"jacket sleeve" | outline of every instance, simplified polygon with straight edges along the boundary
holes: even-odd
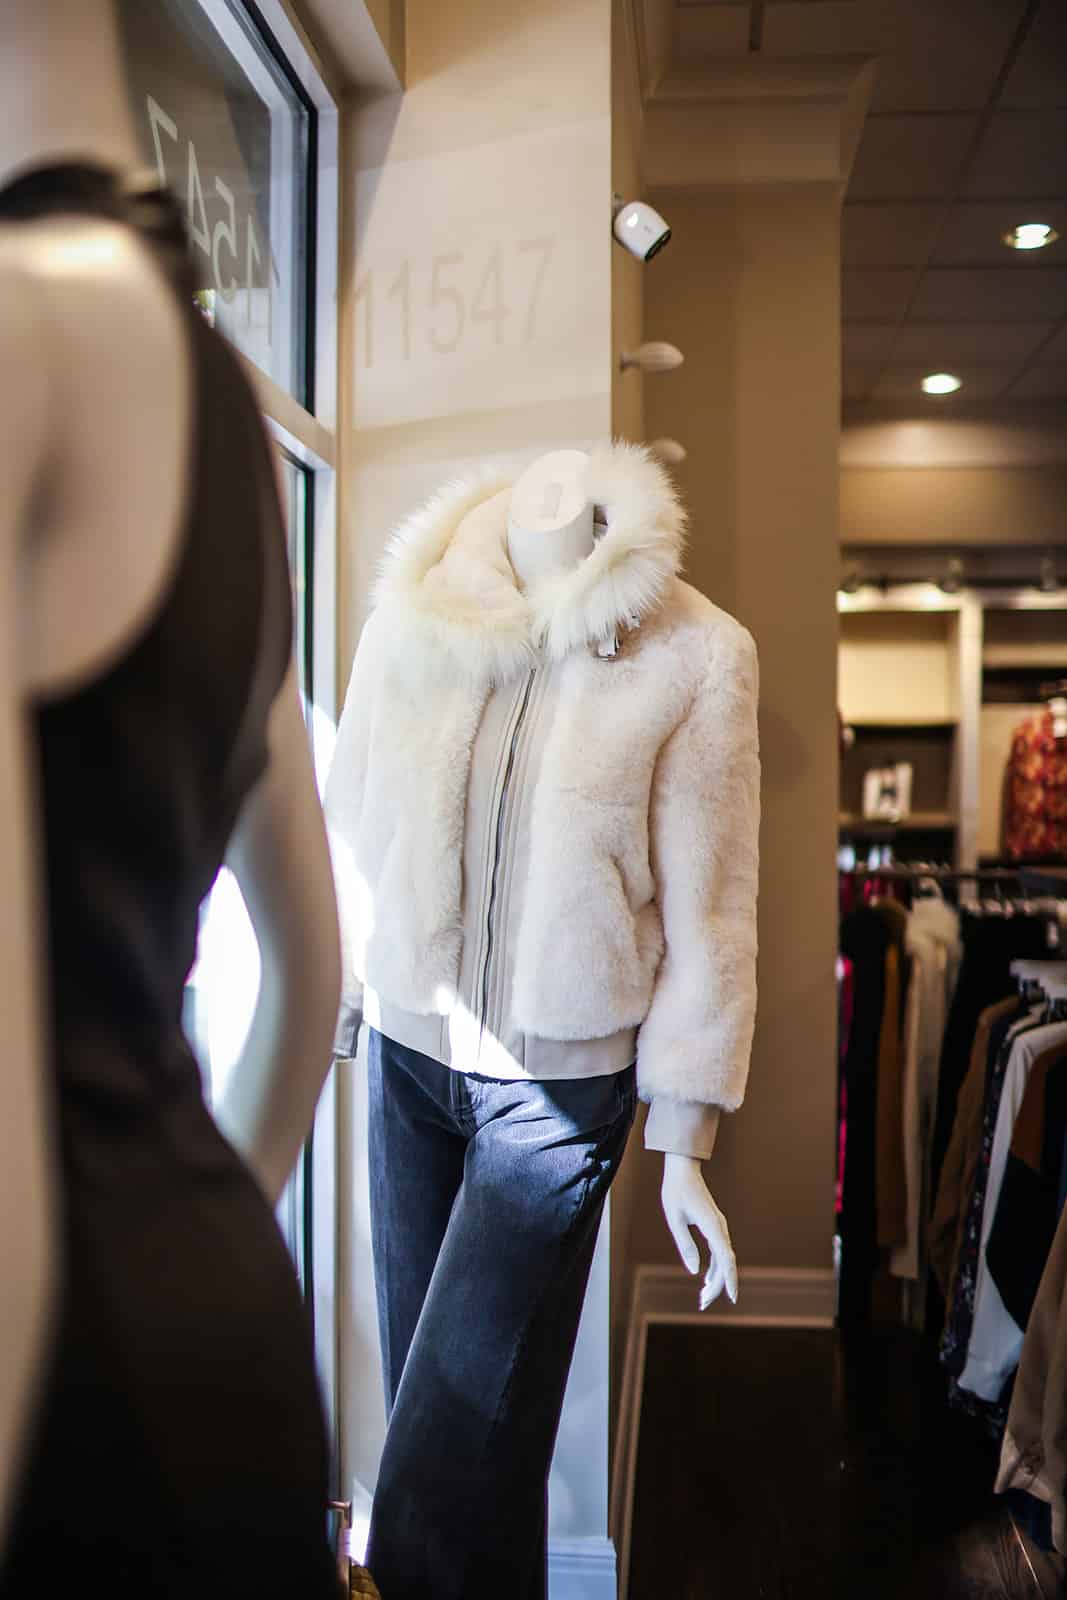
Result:
[[[759,811],[758,668],[754,642],[746,630],[731,622],[709,648],[707,664],[688,713],[661,752],[654,778],[650,822],[652,862],[664,936],[664,951],[649,1012],[639,1035],[638,1086],[642,1099],[696,1102],[730,1111],[740,1106],[745,1090],[755,1017]]]
[[[368,933],[368,890],[356,867],[358,835],[367,777],[371,724],[377,673],[374,667],[374,618],[364,628],[352,667],[325,792],[324,806],[338,909],[341,944],[342,972],[341,1002],[332,1054],[344,1060],[355,1056],[363,1012],[363,953]]]

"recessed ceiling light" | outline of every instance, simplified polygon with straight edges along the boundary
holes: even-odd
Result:
[[[1018,225],[1002,235],[1002,242],[1009,247],[1019,250],[1032,250],[1041,248],[1055,242],[1059,236],[1056,230],[1049,224],[1038,222],[1029,222]]]
[[[922,378],[921,388],[926,394],[940,396],[954,393],[962,387],[962,381],[954,375],[947,373],[935,373]]]

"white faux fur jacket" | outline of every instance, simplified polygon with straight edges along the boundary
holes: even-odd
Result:
[[[530,868],[515,958],[513,1012],[521,1028],[546,1040],[597,1039],[637,1026],[640,1095],[735,1109],[743,1099],[754,1022],[759,784],[756,652],[749,633],[678,577],[685,518],[665,473],[641,448],[616,444],[592,455],[586,491],[606,515],[607,531],[579,567],[522,592],[507,556],[508,479],[484,474],[446,488],[398,529],[385,560],[374,609],[357,652],[325,800],[337,871],[348,994],[365,983],[394,1005],[423,1016],[441,1012],[455,994],[462,949],[462,841],[472,749],[490,690],[545,663],[557,664],[562,684],[533,798]],[[617,656],[602,660],[595,647],[618,634]]]

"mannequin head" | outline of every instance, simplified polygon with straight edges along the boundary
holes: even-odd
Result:
[[[590,458],[580,450],[564,449],[541,456],[526,469],[513,487],[509,512],[508,537],[509,555],[521,587],[577,564],[592,551],[594,543],[594,509],[586,494],[585,478]]]

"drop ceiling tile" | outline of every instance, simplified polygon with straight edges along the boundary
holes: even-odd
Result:
[[[963,201],[951,209],[932,261],[938,265],[979,265],[1004,266],[1009,262],[1014,270],[1027,271],[1054,265],[1067,265],[1067,202],[1055,199],[1034,204],[1023,201],[983,202]],[[1002,242],[1002,235],[1021,222],[1040,221],[1052,225],[1061,236],[1057,241],[1041,250],[1026,252],[1009,252]]]
[[[893,354],[897,328],[895,323],[846,322],[842,325],[842,359],[845,364],[854,366],[875,364],[880,368]]]
[[[885,369],[871,397],[880,400],[903,400],[930,401],[940,413],[952,415],[952,403],[956,396],[928,397],[922,393],[921,379],[933,369],[928,366],[894,364]],[[993,399],[1000,395],[1018,371],[1017,365],[991,366],[967,366],[959,365],[952,370],[963,381],[963,388],[958,393],[960,400],[966,403],[976,400]]]
[[[1067,192],[1067,114],[1066,110],[1027,112],[1001,112],[993,118],[980,147],[964,191],[967,198],[998,197],[1046,197]]]
[[[772,3],[765,11],[763,50],[784,55],[859,53],[880,58],[873,102],[874,111],[980,110],[988,98],[1021,12],[1021,0],[981,0],[864,0],[863,4]]]
[[[845,269],[842,274],[842,313],[846,320],[855,319],[878,322],[897,322],[904,315],[915,278],[915,273],[909,269],[877,270]]]
[[[990,268],[961,269],[936,267],[925,274],[910,313],[916,320],[931,322],[1017,322],[1054,321],[1067,312],[1067,269],[1031,269],[1017,272],[1012,264],[1002,269]]]
[[[866,122],[848,190],[848,200],[897,199],[914,201],[952,197],[967,147],[978,121],[972,115],[871,115]]]
[[[841,382],[843,398],[850,400],[866,399],[875,389],[882,371],[882,363],[856,363],[846,362],[842,368]]]
[[[915,362],[925,364],[927,370],[955,369],[958,364],[993,365],[1024,362],[1039,348],[1055,327],[1055,323],[926,324],[909,319],[900,329],[893,347],[893,362],[902,363]]]
[[[687,6],[676,11],[674,22],[675,57],[681,64],[703,56],[748,54],[750,39],[750,12],[747,4]]]
[[[1067,367],[1067,326],[1062,326],[1033,357],[1034,362],[1039,365],[1048,364],[1061,364]]]
[[[1004,109],[1063,107],[1067,102],[1067,9],[1062,0],[1053,0],[1042,5],[1007,81],[1001,99]]]
[[[1012,385],[1008,397],[1012,400],[1058,400],[1067,398],[1067,363],[1055,366],[1036,366],[1029,369]]]
[[[889,267],[916,266],[926,262],[944,208],[934,203],[918,203],[894,202],[883,204],[852,203],[844,205],[842,217],[842,260],[846,267]]]

